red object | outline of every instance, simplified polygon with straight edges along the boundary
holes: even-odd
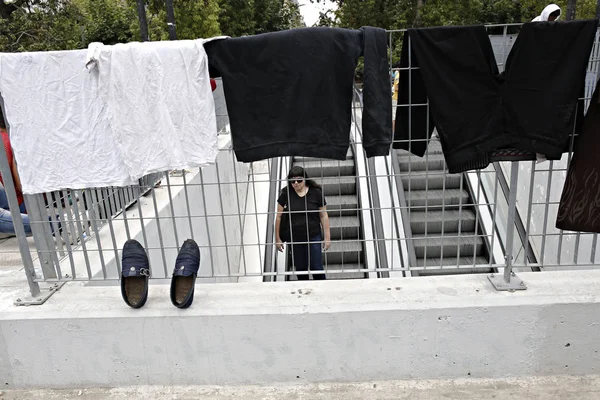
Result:
[[[0,130],[0,132],[2,136],[2,139],[6,153],[9,165],[10,166],[12,166],[13,161],[13,157],[14,157],[8,134],[5,130]],[[19,205],[23,203],[23,196],[21,192],[17,192],[17,200],[18,198]],[[0,182],[1,182],[3,186],[4,184],[1,174],[0,177]]]
[[[212,91],[215,91],[217,87],[217,84],[215,79],[210,79],[210,83],[211,85]]]

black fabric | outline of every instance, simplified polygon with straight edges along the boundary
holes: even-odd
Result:
[[[574,154],[569,167],[558,209],[556,228],[564,230],[600,233],[600,158],[597,153],[600,148],[600,82],[596,87],[589,106],[581,135],[577,139]]]
[[[408,38],[414,56],[411,60],[411,67],[419,67],[419,73],[412,72],[412,103],[429,97],[430,113],[440,136],[446,160],[451,173],[484,168],[490,163],[490,153],[500,149],[512,148],[546,155],[550,159],[559,159],[564,151],[568,149],[569,137],[573,132],[578,100],[584,88],[586,70],[598,23],[597,20],[554,23],[525,23],[508,57],[503,74],[499,74],[489,38],[483,26],[410,29],[405,36],[404,47],[408,48]],[[414,108],[410,122],[406,111],[397,113],[394,147],[409,150],[409,139],[424,144],[410,145],[410,151],[422,157],[433,128],[433,123],[426,130],[427,108]],[[404,85],[399,91],[408,91],[408,80],[404,77]],[[408,51],[404,51],[404,64],[408,64]]]
[[[293,188],[286,187],[282,191],[277,201],[281,206],[285,208],[284,217],[287,213],[289,220],[285,222],[291,221],[291,234],[288,241],[295,242],[305,242],[321,233],[321,226],[319,209],[327,204],[320,188],[311,187],[305,196],[300,197]],[[280,223],[280,238],[285,241],[281,234],[282,225],[284,224],[283,217]]]
[[[249,162],[280,156],[308,156],[344,160],[349,146],[354,75],[359,57],[364,56],[364,79],[363,144],[368,157],[388,155],[392,139],[391,116],[391,89],[387,56],[386,34],[383,29],[366,27],[359,30],[328,28],[306,28],[210,42],[205,45],[209,60],[209,69],[212,77],[222,76],[233,140],[233,145],[238,161]]]
[[[279,237],[283,243],[292,241],[291,240],[290,222],[289,215],[289,211],[287,210],[287,206],[288,205],[284,206],[284,211],[281,218],[279,232]]]

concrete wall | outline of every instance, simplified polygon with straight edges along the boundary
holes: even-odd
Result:
[[[529,290],[513,293],[494,291],[485,276],[451,276],[411,279],[382,279],[341,282],[325,281],[198,285],[194,305],[188,310],[175,309],[168,301],[168,285],[151,285],[149,303],[140,311],[124,306],[117,287],[86,287],[72,283],[52,297],[43,307],[11,307],[0,314],[0,384],[5,388],[38,387],[72,387],[148,385],[205,385],[270,384],[284,382],[340,382],[407,379],[598,374],[600,370],[600,302],[596,294],[600,281],[600,271],[575,273],[567,272],[522,273]]]

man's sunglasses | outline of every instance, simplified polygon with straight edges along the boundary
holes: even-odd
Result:
[[[305,180],[303,179],[289,179],[289,183],[293,184],[296,183],[301,183]]]

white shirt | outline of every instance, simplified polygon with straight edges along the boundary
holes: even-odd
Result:
[[[208,69],[208,60],[203,45],[207,40],[191,40],[134,43],[100,46],[99,50],[94,48],[96,44],[90,45],[90,53],[96,56],[95,68],[99,73],[100,94],[107,107],[109,119],[124,161],[132,177],[140,177],[154,172],[191,167],[201,167],[214,163],[218,152],[217,128],[214,103]]]
[[[191,167],[201,167],[215,162],[218,151],[215,109],[208,71],[207,57],[203,47],[204,40],[134,43],[111,46],[94,45],[93,61],[90,65],[86,50],[53,52],[0,54],[0,91],[4,99],[7,121],[24,194],[39,193],[68,188],[79,189],[83,188],[130,185],[148,173]]]
[[[91,74],[85,68],[86,50],[73,51],[20,53],[0,53],[0,89],[4,102],[4,108],[14,154],[17,164],[23,192],[29,194],[46,192],[67,188],[77,189],[91,187],[124,186],[133,183],[126,166],[116,145],[103,103],[99,100],[98,83],[98,74]]]

